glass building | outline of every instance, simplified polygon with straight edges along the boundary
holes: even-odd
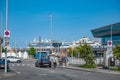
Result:
[[[102,45],[107,45],[107,41],[112,40],[113,44],[113,45],[118,44],[120,44],[120,22],[116,23],[108,25],[95,29],[91,30],[92,33],[95,38],[101,38],[101,41]]]

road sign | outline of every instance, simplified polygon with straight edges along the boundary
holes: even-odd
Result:
[[[5,43],[5,46],[9,46],[9,42],[7,40]]]
[[[107,43],[108,47],[112,47],[112,40],[109,40]]]
[[[10,37],[10,31],[8,30],[4,30],[4,37]]]

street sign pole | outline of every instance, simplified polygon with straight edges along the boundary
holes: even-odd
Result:
[[[9,30],[7,30],[8,26],[8,0],[6,0],[6,31],[5,29],[4,34],[5,44],[7,40],[8,43],[7,38],[11,36],[10,35]],[[9,46],[9,44],[8,44],[6,45],[5,46],[5,73],[7,73],[7,46]]]
[[[7,73],[7,48],[5,48],[5,73]]]

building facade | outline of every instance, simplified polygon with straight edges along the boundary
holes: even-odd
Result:
[[[117,23],[116,23],[108,25],[95,29],[91,30],[92,33],[95,38],[101,38],[101,41],[102,45],[107,45],[107,43],[110,39],[112,41],[113,45],[120,44],[120,22],[119,22]]]

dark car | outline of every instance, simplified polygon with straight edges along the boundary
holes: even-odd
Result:
[[[0,58],[0,69],[5,69],[5,58]],[[9,63],[7,61],[7,68],[9,71]]]
[[[51,62],[49,58],[43,58],[36,60],[35,65],[37,67],[43,67],[48,66],[46,67],[51,67]]]

